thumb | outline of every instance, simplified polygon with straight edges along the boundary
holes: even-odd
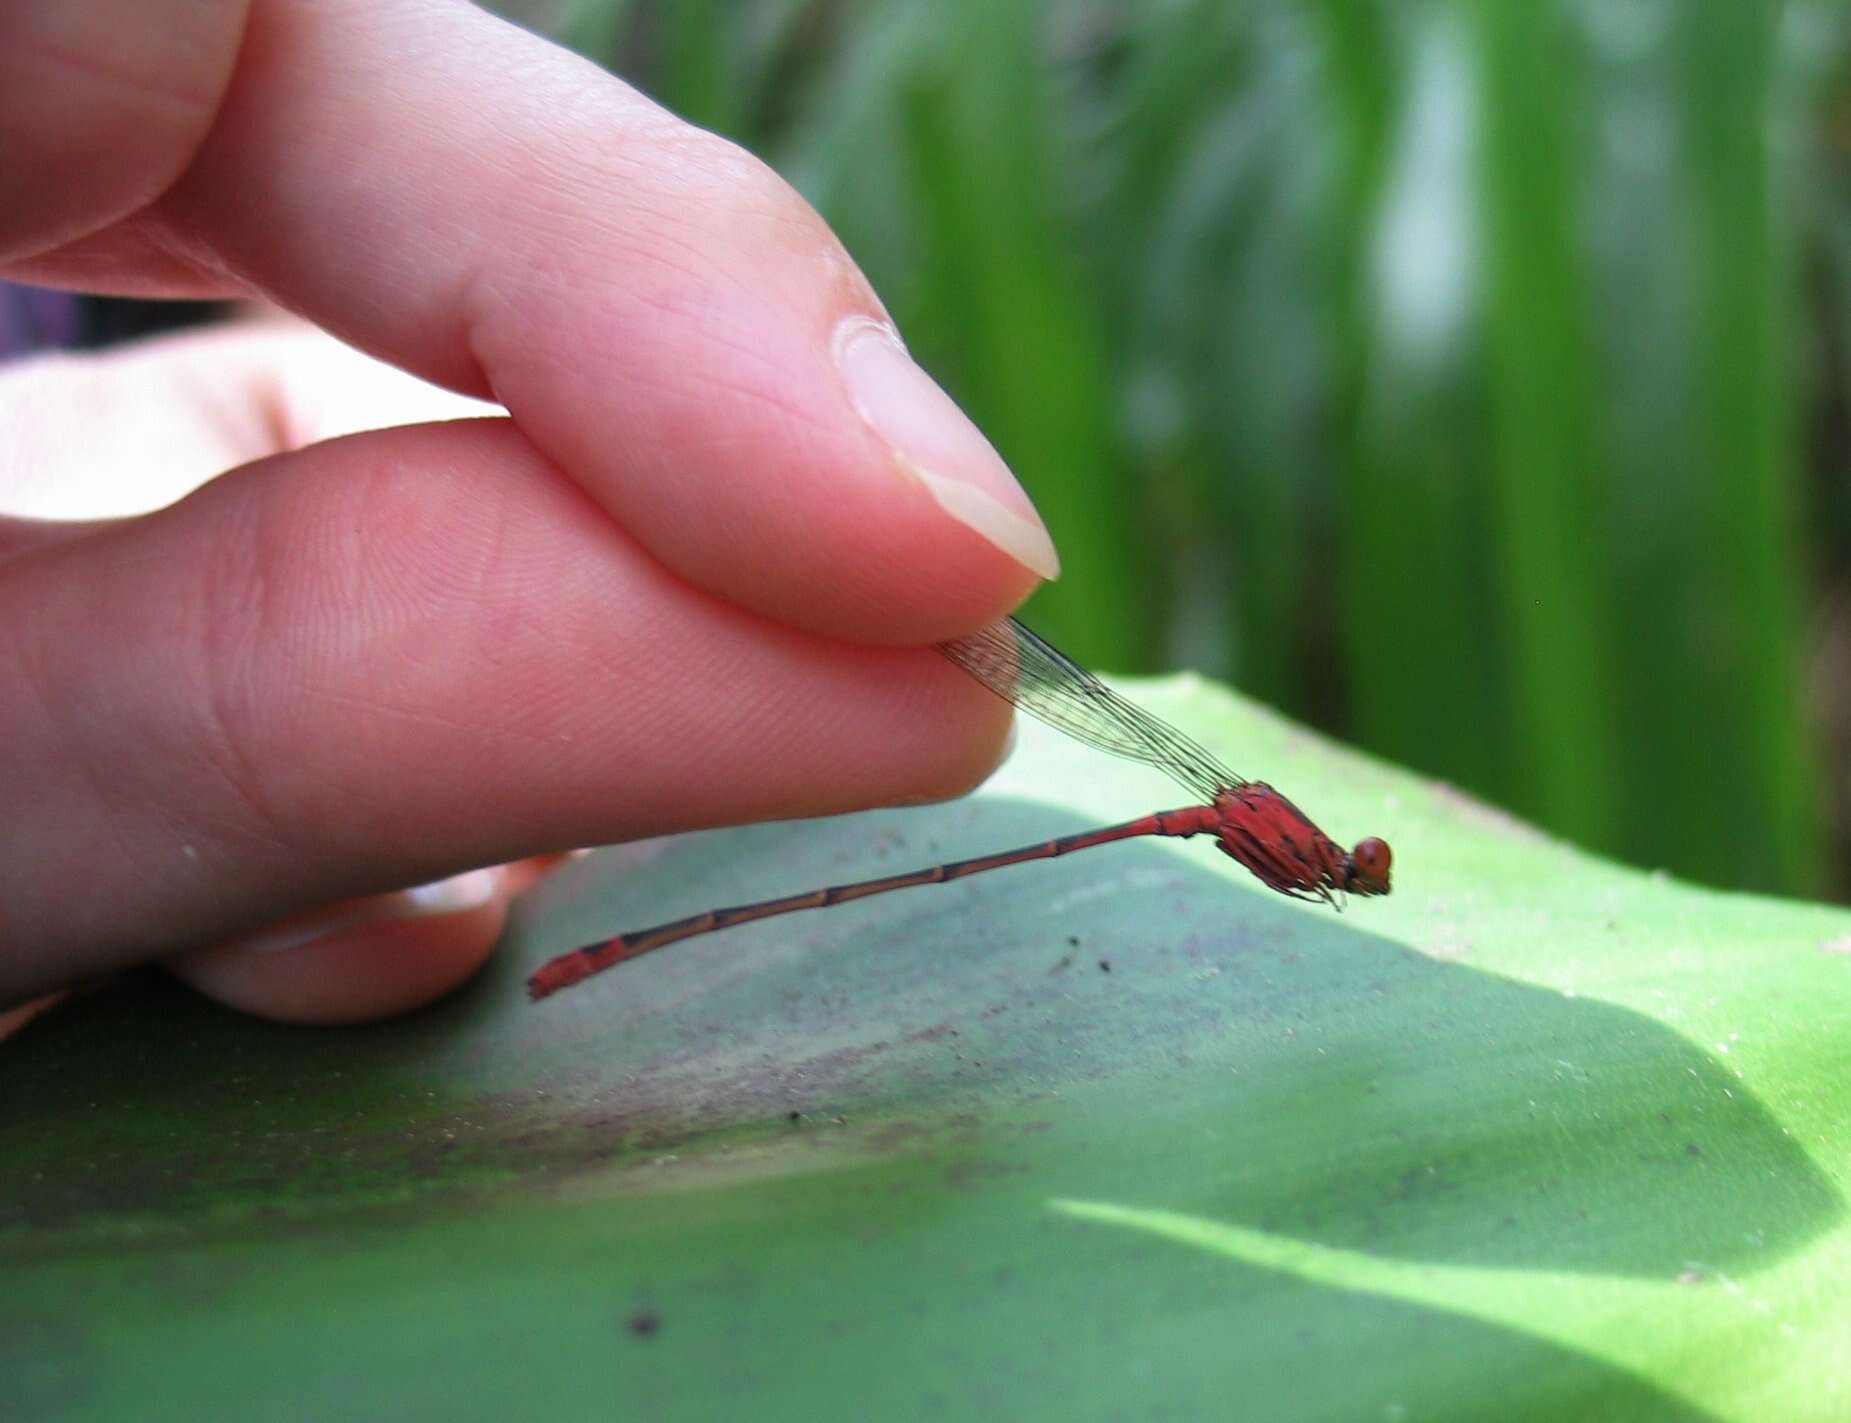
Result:
[[[478,420],[362,434],[245,466],[168,509],[0,559],[0,806],[0,1004],[125,964],[252,932],[286,914],[550,851],[720,823],[815,814],[958,793],[994,763],[1009,710],[929,649],[846,644],[772,622],[688,587],[646,554],[503,420]]]

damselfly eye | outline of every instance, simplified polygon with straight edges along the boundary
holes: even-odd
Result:
[[[1367,837],[1357,843],[1351,857],[1357,872],[1362,878],[1375,884],[1387,885],[1392,859],[1390,848],[1385,841],[1377,837]]]

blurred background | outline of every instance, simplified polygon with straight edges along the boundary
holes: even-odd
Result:
[[[1689,3],[1655,0],[504,0],[496,7],[606,64],[688,119],[737,139],[777,167],[824,213],[884,296],[915,352],[987,430],[1043,510],[1067,569],[1026,611],[1036,628],[1093,667],[1127,673],[1191,666],[1380,755],[1466,788],[1591,848],[1718,885],[1851,898],[1851,14],[1839,2]]]
[[[1091,666],[1130,673],[1190,665],[1383,756],[1467,788],[1592,848],[1723,886],[1851,896],[1851,17],[1839,3],[1682,4],[1672,0],[863,0],[559,0],[507,8],[605,63],[687,118],[739,140],[774,164],[821,209],[883,294],[914,350],[990,434],[1044,511],[1067,569],[1026,611],[1032,625]]]

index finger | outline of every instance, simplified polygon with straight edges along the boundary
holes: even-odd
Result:
[[[1058,567],[1050,540],[1006,465],[955,406],[907,357],[869,285],[818,216],[766,167],[733,145],[684,125],[593,65],[462,4],[255,1],[221,108],[177,184],[142,214],[38,260],[38,272],[98,271],[125,253],[163,251],[271,296],[360,347],[430,379],[505,404],[522,431],[675,574],[727,600],[812,631],[856,640],[923,643],[964,632],[1004,612]]]

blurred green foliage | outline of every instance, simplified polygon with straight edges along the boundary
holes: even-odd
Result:
[[[1841,5],[1630,0],[886,0],[577,0],[557,8],[551,28],[694,121],[734,136],[771,161],[819,206],[882,292],[919,357],[977,417],[1032,492],[1063,552],[1067,575],[1034,598],[1030,620],[1082,660],[1115,671],[1192,664],[1397,760],[1464,785],[1591,846],[1721,884],[1814,892],[1837,880],[1827,826],[1843,819],[1805,703],[1808,619],[1845,545],[1840,441],[1812,437],[1837,419],[1851,314],[1851,206],[1846,199],[1848,21]]]

